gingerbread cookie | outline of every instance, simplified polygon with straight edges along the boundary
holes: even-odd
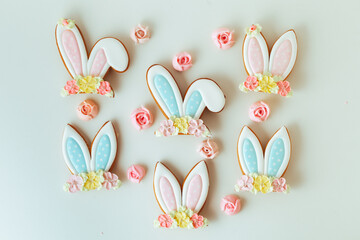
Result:
[[[114,93],[109,83],[103,79],[110,67],[119,72],[123,72],[127,70],[129,62],[129,58],[127,50],[121,41],[115,38],[106,37],[99,40],[96,43],[93,47],[88,57],[86,47],[83,38],[79,29],[71,19],[61,19],[56,26],[55,35],[58,49],[64,64],[73,79],[68,81],[62,90],[61,95],[65,96],[83,93],[94,93],[110,97],[114,97]]]
[[[208,225],[208,220],[199,214],[207,198],[209,187],[209,179],[207,166],[205,161],[199,161],[188,174],[185,179],[181,190],[178,180],[168,168],[160,162],[156,163],[153,182],[154,191],[156,199],[161,209],[164,213],[157,218],[154,223],[154,227],[173,228],[179,227],[182,228],[195,228],[195,229],[204,227]]]
[[[255,193],[260,192],[264,193],[273,192],[282,192],[286,193],[289,191],[289,187],[286,182],[285,178],[282,177],[287,169],[289,163],[291,151],[291,143],[289,134],[287,128],[283,126],[277,131],[269,141],[265,149],[265,154],[263,154],[263,150],[259,140],[252,130],[248,127],[244,126],[240,134],[237,147],[238,159],[242,173],[244,174],[235,186],[235,191],[249,191]]]
[[[244,92],[252,91],[278,94],[282,96],[291,96],[292,94],[291,88],[289,83],[286,79],[293,69],[297,55],[297,38],[293,29],[287,31],[277,40],[273,46],[269,58],[269,52],[267,44],[261,32],[261,26],[257,24],[247,29],[243,45],[243,59],[246,70],[248,74],[246,81],[240,84],[240,90]]]
[[[116,189],[120,186],[121,182],[116,174],[109,172],[109,170],[113,163],[117,152],[117,140],[115,130],[111,122],[107,121],[100,129],[92,142],[91,148],[91,152],[90,152],[87,144],[82,136],[77,131],[74,127],[69,124],[65,127],[62,144],[63,154],[67,165],[71,173],[73,174],[69,179],[64,186],[64,190],[73,193],[79,191],[85,191],[104,188],[108,190],[112,188]]]
[[[210,131],[208,129],[200,118],[205,108],[205,107],[214,112],[219,112],[225,107],[225,97],[221,89],[213,80],[204,78],[195,80],[189,87],[183,99],[177,84],[170,72],[165,67],[156,64],[151,66],[147,72],[147,81],[148,87],[155,101],[165,116],[168,120],[163,121],[160,127],[156,133],[157,136],[188,135],[211,137]]]

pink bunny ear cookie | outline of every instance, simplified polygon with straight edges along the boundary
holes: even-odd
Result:
[[[243,45],[243,59],[246,71],[249,75],[246,79],[239,87],[241,91],[246,92],[252,91],[278,94],[282,96],[291,96],[292,94],[291,88],[289,82],[286,80],[293,68],[297,57],[297,40],[295,32],[293,29],[287,31],[276,41],[271,50],[270,57],[267,44],[265,39],[261,32],[262,28],[259,24],[255,24],[246,29],[246,34]]]
[[[188,174],[185,179],[181,190],[180,184],[174,175],[165,165],[160,162],[156,163],[153,183],[154,193],[157,201],[164,214],[158,216],[158,217],[154,222],[154,227],[171,228],[196,228],[194,229],[205,227],[208,225],[208,220],[199,214],[204,204],[205,204],[209,188],[209,179],[207,166],[205,161],[201,161],[196,164]]]
[[[69,19],[60,19],[55,30],[55,36],[58,49],[63,62],[72,79],[67,81],[61,93],[64,96],[88,93],[94,93],[110,97],[114,97],[114,93],[109,82],[103,79],[110,67],[118,72],[124,72],[127,70],[129,63],[129,55],[123,43],[119,39],[108,37],[98,40],[92,49],[88,57],[86,47],[81,33],[73,20]]]
[[[283,126],[275,133],[269,141],[265,149],[265,153],[264,155],[262,147],[258,138],[252,130],[248,127],[244,126],[239,136],[237,147],[237,151],[240,168],[243,174],[235,186],[235,191],[248,191],[254,193],[260,192],[264,193],[273,192],[281,192],[285,193],[289,192],[290,188],[283,176],[289,164],[291,152],[291,143],[289,134],[287,128]]]
[[[147,84],[151,94],[159,107],[167,119],[167,120],[161,122],[160,128],[155,132],[156,136],[190,135],[193,135],[197,137],[211,137],[211,133],[202,120],[200,119],[203,112],[206,108],[212,112],[221,112],[225,105],[225,97],[221,89],[215,81],[205,78],[195,80],[188,88],[185,95],[184,100],[176,82],[171,73],[163,66],[156,64],[149,67],[147,74]]]

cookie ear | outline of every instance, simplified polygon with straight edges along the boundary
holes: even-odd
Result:
[[[91,149],[91,170],[94,171],[100,170],[107,171],[109,170],[115,158],[117,150],[117,143],[116,134],[112,123],[108,120],[101,128],[96,135],[93,141]]]
[[[191,209],[195,212],[199,212],[202,208],[207,198],[209,187],[209,182],[208,169],[205,161],[201,161],[196,164],[193,168],[188,174],[184,182],[182,192],[183,192],[182,199],[182,205],[187,207],[187,208]]]
[[[269,59],[269,53],[266,41],[261,33],[260,33],[253,36],[246,35],[244,40],[243,47],[243,58],[245,66],[247,73],[251,76],[255,74],[256,73],[264,73],[268,71]]]
[[[85,141],[81,135],[69,124],[65,128],[62,143],[63,154],[67,165],[70,170],[73,174],[77,174],[91,171],[90,164],[90,156],[89,149]]]
[[[89,74],[93,76],[97,76],[103,79],[110,66],[116,71],[121,72],[125,72],[128,67],[129,59],[127,51],[125,47],[118,39],[112,38],[103,38],[96,43],[93,48],[90,54],[88,62],[88,70]]]
[[[283,126],[277,131],[267,144],[265,152],[265,168],[264,174],[269,176],[280,177],[283,175],[288,165],[290,158],[291,150],[291,146],[290,137],[287,128]]]
[[[263,150],[258,138],[250,128],[246,126],[244,126],[239,136],[237,149],[239,162],[242,172],[247,175],[251,173],[263,174]]]
[[[225,102],[225,97],[222,91],[218,85],[213,81],[209,79],[198,79],[192,83],[187,92],[184,99],[183,110],[186,116],[190,116],[195,119],[200,118],[206,106],[211,112],[220,112],[224,108]]]
[[[294,30],[289,30],[280,37],[275,43],[273,47],[270,55],[270,59],[269,70],[273,76],[281,76],[284,80],[289,75],[293,68],[296,60],[297,54],[297,41],[296,36]]]
[[[72,78],[74,78],[79,75],[83,76],[87,76],[87,53],[83,38],[79,30],[75,24],[72,28],[67,28],[61,24],[57,24],[55,32],[58,49],[64,63]]]
[[[175,176],[171,173],[169,169],[160,162],[158,162],[155,167],[155,170],[153,182],[154,192],[158,203],[163,212],[168,213],[172,211],[177,210],[181,205],[181,189],[178,181]]]
[[[154,99],[162,110],[168,119],[169,118],[174,115],[178,117],[183,116],[183,102],[181,94],[177,85],[172,75],[167,69],[160,65],[152,65],[147,72],[147,83],[150,91]]]

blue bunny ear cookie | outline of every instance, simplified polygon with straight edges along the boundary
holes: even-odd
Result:
[[[207,137],[212,137],[209,130],[200,118],[206,107],[213,112],[219,112],[225,107],[225,97],[221,89],[213,80],[205,78],[195,80],[189,87],[185,95],[184,100],[182,96],[175,80],[169,71],[163,66],[156,64],[148,68],[147,75],[147,84],[151,94],[159,107],[167,119],[168,120],[162,122],[160,128],[156,132],[156,136],[191,135]]]

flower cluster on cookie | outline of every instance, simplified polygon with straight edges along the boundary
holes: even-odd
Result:
[[[158,228],[176,228],[178,227],[183,228],[194,229],[206,227],[208,224],[208,219],[198,214],[193,212],[192,210],[185,207],[181,207],[176,211],[172,211],[168,214],[164,214],[160,215],[159,216],[154,222],[154,226]]]
[[[281,76],[273,76],[272,74],[268,73],[263,74],[259,73],[257,73],[253,75],[255,76],[248,76],[245,81],[246,82],[241,83],[239,87],[241,91],[246,92],[252,91],[257,92],[261,92],[278,94],[285,97],[286,96],[292,96],[292,92],[289,81],[283,80]]]
[[[162,121],[158,130],[155,132],[156,136],[172,136],[181,134],[188,135],[193,135],[197,137],[203,136],[204,137],[211,137],[211,133],[210,132],[201,119],[193,119],[192,117],[188,116],[183,117],[171,116],[170,119]]]
[[[120,187],[121,183],[116,174],[109,172],[104,172],[103,170],[99,170],[94,172],[81,173],[77,175],[72,175],[67,181],[64,185],[64,190],[71,193],[74,193],[78,191],[84,191],[95,190],[95,189],[99,190],[104,187],[108,190],[112,189],[116,189]]]
[[[264,193],[275,192],[280,192],[287,193],[290,191],[290,187],[286,183],[286,179],[282,177],[278,178],[270,176],[263,175],[259,175],[255,173],[250,173],[252,174],[242,176],[235,186],[235,191],[239,192],[242,191],[247,191],[251,192],[255,194],[258,192]]]
[[[110,83],[106,81],[99,77],[89,76],[80,76],[80,75],[75,77],[75,79],[67,81],[66,85],[64,87],[61,92],[61,95],[64,96],[79,94],[84,93],[95,93],[109,97],[114,97],[114,94],[111,88]]]
[[[75,21],[71,19],[67,19],[61,18],[58,22],[58,24],[69,29],[73,28],[75,25]]]

